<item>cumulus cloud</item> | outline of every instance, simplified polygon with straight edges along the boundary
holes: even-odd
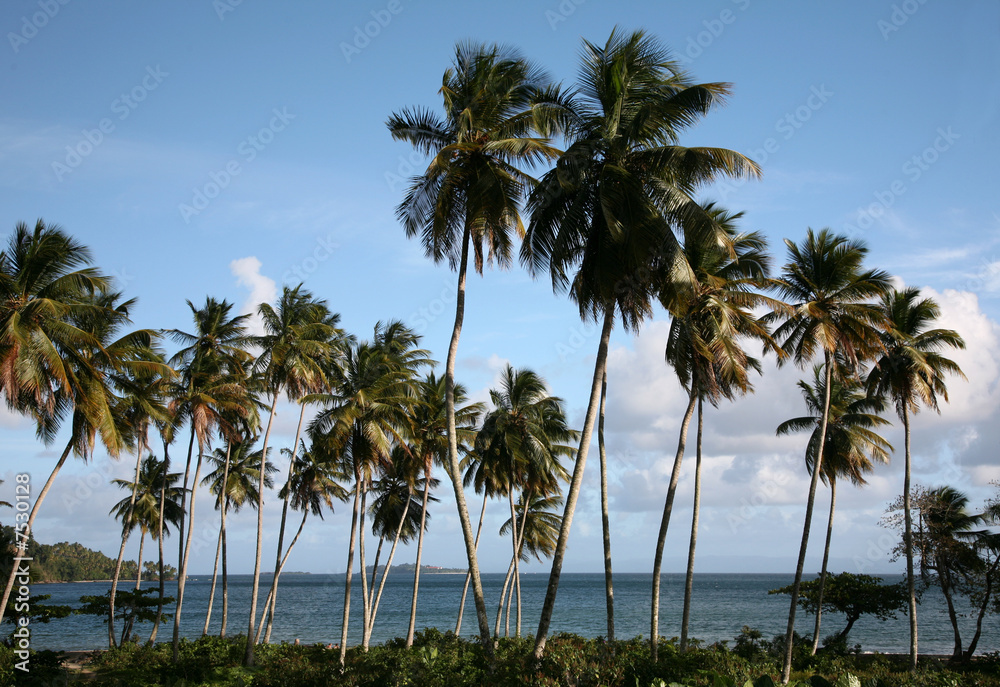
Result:
[[[261,274],[262,263],[256,256],[250,256],[233,260],[230,264],[230,271],[237,279],[237,284],[241,287],[248,289],[250,293],[244,302],[241,313],[252,315],[249,326],[251,333],[259,335],[263,333],[263,326],[257,311],[258,305],[262,303],[273,303],[277,297],[277,291],[276,282],[271,278]]]

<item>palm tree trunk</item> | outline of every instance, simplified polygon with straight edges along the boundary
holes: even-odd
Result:
[[[519,561],[523,553],[524,542],[529,510],[527,506],[530,502],[532,497],[531,489],[527,489],[522,495],[523,501],[526,505],[523,511],[517,546],[517,555]],[[519,573],[519,568],[515,574],[515,581],[517,597],[517,620],[515,636],[520,637],[521,633],[522,608],[521,601],[521,589]]]
[[[679,480],[682,461],[685,451],[688,428],[695,409],[697,394],[695,390],[698,384],[693,378],[688,406],[683,417],[676,451],[657,540],[654,558],[652,586],[650,643],[651,657],[654,662],[658,660],[660,582],[663,552],[677,486]]]
[[[145,533],[146,533],[144,529],[140,528],[140,540],[138,556],[138,564],[136,582],[134,590],[138,592],[141,586],[142,570],[142,562],[144,546]]]
[[[915,673],[917,668],[918,636],[916,591],[915,590],[914,561],[912,538],[912,521],[910,492],[911,488],[911,459],[910,428],[908,412],[904,401],[902,408],[902,417],[904,429],[904,488],[903,499],[904,521],[904,544],[906,563],[909,611],[910,647],[910,672]]]
[[[822,471],[822,463],[829,417],[832,377],[832,354],[825,350],[825,389],[824,402],[817,453],[811,477],[802,535],[794,580],[792,587],[790,610],[785,640],[785,650],[781,678],[782,684],[787,684],[790,678],[792,663],[795,619],[811,524],[813,508],[820,475]]]
[[[607,640],[609,644],[614,642],[615,638],[614,623],[614,602],[611,549],[609,513],[609,505],[607,471],[607,461],[604,436],[605,409],[607,378],[606,372],[602,377],[598,427],[598,441],[600,464],[601,501],[602,524],[607,620]]]
[[[220,630],[220,637],[225,637],[228,619],[228,579],[227,556],[227,514],[230,503],[228,491],[228,485],[231,456],[232,441],[226,440],[226,460],[224,465],[223,486],[220,495],[221,502],[220,529],[222,574],[222,620]]]
[[[696,465],[694,483],[694,498],[691,531],[689,542],[689,546],[685,584],[680,642],[680,652],[687,651],[691,600],[693,591],[693,577],[700,509],[702,465],[703,415],[703,399],[699,396],[696,442]]]
[[[280,574],[279,570],[281,563],[284,534],[291,490],[287,486],[292,478],[295,461],[295,457],[298,447],[305,411],[305,404],[301,404],[300,414],[292,450],[292,456],[289,463],[288,474],[286,481],[286,492],[283,502],[279,529],[274,572],[269,593],[270,602],[265,613],[267,620],[267,628],[264,641],[267,644],[270,636],[270,627],[274,614],[274,609],[276,602],[276,592]]]
[[[374,585],[375,581],[373,568],[372,587],[373,599],[371,605],[371,616],[369,630],[365,639],[365,648],[367,649],[375,619],[382,595],[400,537],[404,525],[406,521],[406,517],[410,503],[408,499],[394,537],[386,563],[384,567],[382,576],[380,580],[377,593],[374,593]]]
[[[73,447],[73,438],[71,438],[42,489],[39,493],[31,510],[25,527],[22,532],[15,532],[15,542],[18,546],[22,543],[26,546],[36,516],[40,506],[51,487],[57,474],[66,461]],[[0,621],[2,621],[18,572],[21,557],[25,553],[24,549],[18,548],[12,563],[10,575],[4,590],[2,601],[0,601]]]
[[[214,602],[214,597],[216,592],[219,564],[221,554],[223,534],[220,528],[217,544],[217,548],[214,561],[211,587],[207,605],[207,609],[204,627],[203,628],[202,636],[207,636],[210,624]]]
[[[278,575],[282,572],[293,548],[303,530],[305,522],[309,513],[308,506],[304,511],[302,519],[294,536],[284,554],[281,560],[278,570]],[[270,609],[268,612],[267,627],[264,637],[264,643],[269,643],[275,612],[275,606],[268,604]],[[260,629],[258,629],[258,640],[259,638]],[[268,597],[267,602],[270,602],[270,597]]]
[[[134,484],[131,493],[129,506],[123,527],[122,540],[113,575],[109,601],[109,616],[108,625],[109,647],[114,648],[115,644],[114,616],[115,608],[115,598],[126,546],[130,531],[130,527],[133,516],[137,490],[140,477],[142,453],[141,448],[136,452],[136,460]],[[141,560],[140,562],[140,573],[141,571]]]
[[[836,477],[830,478],[831,497],[830,508],[820,580],[817,603],[816,617],[815,622],[811,655],[815,655],[818,649],[821,623],[823,600],[829,560],[829,554],[832,536],[832,530],[835,512],[836,498]]]
[[[339,658],[340,666],[344,666],[346,655],[351,595],[351,587],[354,553],[356,544],[360,503],[360,476],[356,466],[355,470],[356,480],[352,519],[347,566],[345,580],[345,591],[343,607],[343,616]]]
[[[513,500],[512,489],[508,492],[511,514],[513,549],[514,567],[514,581],[513,586],[519,586],[519,565],[520,561],[519,548],[522,538],[518,536],[521,528],[517,527],[516,513]],[[510,602],[508,602],[507,613],[506,631],[505,636],[509,636],[510,614]],[[526,500],[524,509],[526,514],[528,507]],[[520,609],[518,609],[518,615],[520,620]],[[513,588],[510,595],[513,596]]]
[[[605,373],[610,336],[614,319],[614,307],[606,307],[593,378],[590,398],[575,465],[567,496],[559,537],[553,557],[551,572],[537,630],[533,655],[537,659],[541,659],[543,653],[552,616],[573,517],[583,478],[584,470],[598,410],[601,385]]]
[[[455,633],[456,637],[460,636],[461,629],[468,588],[471,580],[471,570],[467,572],[463,590],[456,625]],[[480,517],[474,544],[474,546],[478,551],[478,545],[483,526],[486,505],[488,497],[484,495],[483,504]]]
[[[177,529],[178,535],[178,564],[177,597],[175,610],[174,627],[172,640],[173,646],[173,659],[176,663],[178,655],[179,631],[179,613],[183,600],[184,586],[183,575],[181,571],[184,557],[186,540],[185,533],[185,527],[188,523],[189,517],[189,507],[181,509],[180,518]],[[189,496],[188,488],[195,435],[195,427],[192,421],[182,489],[182,506],[185,499],[193,498],[197,485],[191,488]]]
[[[464,227],[458,278],[456,302],[456,316],[446,361],[446,410],[448,441],[449,448],[446,468],[452,483],[466,548],[480,633],[480,640],[489,663],[493,661],[493,646],[489,632],[489,624],[478,563],[476,546],[473,536],[460,472],[455,411],[455,368],[458,344],[464,320],[466,277],[471,229],[471,225],[468,221]]]
[[[156,615],[148,642],[151,646],[155,642],[161,621],[165,595],[164,562],[163,542],[165,502],[167,478],[170,466],[169,451],[169,443],[164,438],[164,459],[163,470],[164,478],[161,484],[157,529],[159,582],[158,589],[158,603]]]
[[[358,551],[362,590],[362,617],[363,629],[362,638],[366,635],[369,630],[370,616],[370,607],[368,598],[366,564],[365,547],[365,531],[367,488],[367,482],[362,483],[361,492],[361,509],[359,517]]]
[[[414,639],[416,614],[423,540],[426,522],[426,511],[428,503],[430,487],[430,461],[425,466],[425,480],[420,525],[418,535],[417,547],[410,615],[406,643],[407,648],[411,647]]]
[[[254,665],[254,654],[255,642],[250,640],[256,636],[255,630],[263,540],[263,506],[264,500],[268,444],[279,394],[279,389],[275,387],[272,391],[273,399],[262,445],[258,491],[257,518],[257,529],[255,561],[250,603],[247,638],[244,660],[244,665],[249,667]]]
[[[220,637],[225,637],[227,628],[229,604],[228,603],[228,566],[227,543],[227,534],[225,526],[225,519],[223,518],[221,534],[222,538],[222,549],[221,553],[222,563],[222,600],[223,604],[222,611],[222,621],[220,629]],[[227,497],[224,507],[228,507],[229,501]]]
[[[508,567],[501,590],[496,618],[494,633],[494,640],[499,639],[499,631],[503,616],[503,610],[514,568],[514,555]]]
[[[366,595],[366,598],[369,610],[369,621],[363,634],[362,643],[363,649],[367,650],[369,646],[368,638],[370,637],[374,616],[372,612],[377,586],[377,575],[383,546],[385,539],[385,535],[379,537],[379,541],[376,550],[376,554],[373,561],[371,579]]]
[[[199,448],[189,505],[188,524],[186,539],[184,546],[184,554],[179,566],[177,583],[178,587],[174,618],[173,639],[173,662],[177,662],[179,658],[179,645],[181,616],[191,543],[193,535],[196,495],[203,455],[200,441]]]

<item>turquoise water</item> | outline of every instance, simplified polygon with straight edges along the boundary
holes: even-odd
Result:
[[[758,574],[696,574],[692,607],[690,634],[707,642],[733,639],[746,624],[770,636],[783,633],[787,623],[788,596],[767,594],[768,590],[792,583],[792,575]],[[336,575],[283,575],[279,586],[277,618],[271,642],[299,640],[304,643],[339,643],[344,593],[344,574]],[[603,574],[565,573],[562,577],[550,633],[570,632],[589,637],[606,635],[606,621]],[[416,628],[431,627],[454,631],[464,574],[422,574]],[[78,616],[32,626],[32,647],[39,649],[85,650],[106,647],[106,626],[96,617]],[[615,579],[616,635],[620,638],[648,635],[651,574],[616,574]],[[412,573],[390,573],[377,616],[372,641],[378,643],[406,634],[412,590]],[[942,595],[934,589],[927,592],[918,610],[921,653],[950,653],[953,641]],[[865,651],[906,652],[908,645],[908,620],[901,614],[897,620],[883,622],[863,617],[851,631],[850,643],[860,643]],[[195,639],[202,634],[211,580],[207,575],[188,578],[181,627],[182,635]],[[660,634],[667,637],[679,635],[684,577],[681,573],[662,575]],[[546,572],[522,575],[522,634],[534,635],[548,579]],[[232,576],[227,634],[232,635],[247,631],[251,575]],[[106,593],[108,582],[34,585],[32,594],[51,594],[50,603],[78,605],[79,596]],[[360,643],[361,619],[360,578],[355,574],[351,605],[350,644]],[[1000,650],[1000,617],[987,618],[979,646],[979,652]],[[492,628],[503,574],[485,574],[483,581]],[[476,633],[477,623],[470,589],[461,632],[466,638]],[[845,623],[841,615],[824,615],[823,636],[839,631]],[[217,635],[221,621],[221,586],[217,589],[210,632]],[[799,612],[797,626],[799,632],[812,634],[813,617]],[[967,644],[973,633],[973,619],[964,618],[963,639]],[[170,640],[173,620],[160,629],[159,640]],[[271,577],[262,576],[261,606]],[[140,639],[147,639],[151,627],[139,628]],[[175,594],[172,582],[167,588],[168,595]],[[886,583],[900,578],[885,575]]]

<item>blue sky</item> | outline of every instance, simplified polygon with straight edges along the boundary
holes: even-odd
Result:
[[[743,228],[764,231],[779,265],[784,259],[783,237],[800,241],[808,227],[829,227],[867,240],[871,262],[940,300],[943,325],[960,330],[970,348],[957,356],[970,381],[951,380],[952,404],[917,417],[914,444],[916,482],[957,484],[981,503],[1000,474],[996,449],[1000,441],[1000,219],[994,161],[1000,148],[1000,5],[985,1],[950,4],[938,1],[808,3],[718,0],[707,2],[383,2],[283,4],[227,0],[150,4],[61,0],[8,1],[0,12],[0,207],[5,236],[19,220],[56,222],[92,248],[97,262],[137,301],[136,326],[189,329],[192,317],[184,299],[227,298],[246,311],[298,281],[330,303],[350,331],[366,337],[377,320],[401,318],[425,334],[424,344],[443,362],[454,309],[454,274],[430,263],[393,217],[406,180],[426,162],[389,136],[384,123],[390,113],[411,105],[440,109],[437,89],[458,40],[513,44],[562,83],[573,82],[582,38],[603,43],[614,26],[645,29],[665,43],[698,81],[730,81],[731,100],[689,131],[681,143],[730,147],[759,161],[763,180],[703,189],[703,196],[745,213]],[[706,479],[698,569],[708,571],[791,571],[808,483],[801,459],[805,437],[774,437],[774,427],[803,410],[795,383],[804,372],[768,367],[755,396],[710,413],[706,421]],[[636,338],[616,330],[609,365],[608,430],[616,568],[623,571],[648,571],[683,405],[683,393],[662,360],[666,318],[660,311]],[[483,401],[505,362],[541,372],[581,426],[598,336],[565,298],[518,267],[471,279],[457,377]],[[34,529],[40,541],[77,540],[115,555],[117,528],[105,514],[120,494],[106,484],[109,477],[128,477],[130,458],[116,464],[99,451],[89,467],[77,461],[60,475]],[[893,541],[876,522],[902,485],[901,458],[877,471],[866,490],[841,489],[833,567],[853,571],[896,570],[887,553]],[[289,568],[325,572],[345,569],[348,508],[311,524]],[[29,426],[3,411],[0,474],[12,486],[14,472],[29,471],[40,489],[56,453],[35,443]],[[596,457],[590,463],[565,569],[601,570]],[[430,528],[426,563],[459,566],[463,559],[453,501],[442,488]],[[666,570],[683,569],[692,465],[687,461],[667,548]],[[255,519],[233,518],[232,570],[251,570]],[[206,573],[214,550],[214,519],[204,519],[190,569]],[[491,534],[481,551],[485,570],[505,570],[509,545]],[[821,495],[808,566],[818,569],[826,494]],[[276,445],[291,443],[295,412],[289,405],[278,416]],[[498,503],[486,515],[493,534],[505,517]],[[272,497],[264,515],[273,525],[279,512]]]

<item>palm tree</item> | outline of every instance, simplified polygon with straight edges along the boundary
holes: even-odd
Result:
[[[226,519],[229,512],[237,513],[248,504],[254,511],[258,506],[262,462],[264,466],[263,486],[268,489],[273,487],[272,474],[278,470],[272,463],[262,460],[263,449],[254,450],[256,437],[248,437],[241,441],[236,438],[227,439],[225,449],[218,448],[208,455],[209,465],[215,468],[205,476],[200,484],[209,486],[210,492],[216,496],[214,508],[220,512],[220,532],[203,635],[207,634],[214,599],[219,558],[222,562],[223,614],[220,636],[225,636],[228,617],[228,593],[227,532]]]
[[[548,81],[543,73],[509,48],[465,43],[457,45],[452,67],[445,71],[440,91],[445,111],[443,119],[423,108],[408,108],[390,116],[387,125],[394,139],[410,142],[421,153],[434,156],[424,174],[416,177],[396,211],[408,237],[420,236],[427,256],[438,262],[447,261],[458,273],[455,319],[445,369],[449,453],[446,468],[454,488],[472,579],[483,650],[492,655],[488,622],[470,521],[460,476],[454,372],[458,344],[464,320],[466,279],[470,246],[474,253],[474,269],[481,274],[486,261],[505,267],[511,262],[511,233],[523,234],[518,206],[531,180],[520,168],[556,158],[557,152],[546,139],[529,136],[533,125],[541,123],[552,102],[544,92]]]
[[[673,367],[683,388],[688,391],[689,401],[681,428],[658,537],[653,570],[653,601],[651,611],[651,650],[654,658],[658,653],[659,584],[663,550],[687,439],[688,426],[697,402],[698,413],[694,504],[689,548],[681,633],[681,650],[686,650],[687,644],[700,499],[703,420],[703,401],[707,399],[715,407],[723,398],[731,400],[752,390],[748,372],[762,370],[759,361],[747,354],[742,345],[743,340],[756,340],[772,350],[778,350],[766,326],[752,311],[764,307],[780,307],[780,303],[755,291],[769,286],[770,257],[767,252],[766,240],[760,232],[739,233],[735,226],[743,213],[732,213],[709,202],[704,208],[727,238],[722,244],[711,235],[697,230],[684,232],[683,255],[695,278],[683,289],[667,281],[660,294],[661,304],[673,315],[664,357]]]
[[[781,321],[774,334],[784,352],[800,366],[805,366],[819,351],[824,355],[825,390],[816,456],[807,499],[805,518],[791,597],[782,680],[786,684],[790,677],[795,617],[817,486],[821,474],[828,423],[835,354],[839,354],[847,366],[856,367],[860,361],[872,358],[882,345],[877,329],[884,321],[880,310],[869,302],[890,289],[889,275],[879,270],[861,269],[868,248],[862,241],[849,239],[824,229],[817,233],[809,229],[805,240],[800,246],[787,239],[788,260],[777,283],[777,291],[790,308],[774,310],[767,319]],[[783,364],[786,358],[779,357],[779,364]]]
[[[417,399],[410,412],[411,426],[410,431],[410,450],[421,459],[424,473],[424,500],[420,507],[421,520],[418,534],[412,600],[406,642],[407,647],[412,646],[415,630],[417,604],[424,535],[426,524],[427,502],[430,497],[431,471],[435,463],[442,464],[447,460],[448,442],[447,395],[446,380],[430,373],[417,385]],[[459,448],[465,452],[475,437],[475,427],[485,407],[480,403],[466,405],[467,398],[465,386],[456,383],[453,394],[456,406],[455,422]]]
[[[333,363],[345,340],[345,333],[336,326],[340,318],[339,314],[331,313],[325,301],[316,299],[300,285],[294,288],[285,287],[275,310],[268,304],[261,304],[260,312],[268,332],[266,338],[257,340],[264,350],[256,368],[262,370],[271,387],[279,383],[290,400],[297,400],[307,393],[322,392],[327,384],[326,369]],[[269,594],[270,602],[263,616],[273,617],[283,547],[288,505],[286,490],[279,528],[274,573]],[[298,446],[307,404],[300,402],[300,412],[293,447]],[[289,479],[293,461],[289,462]],[[265,640],[271,635],[268,628]],[[262,615],[261,627],[265,621]]]
[[[338,456],[355,481],[351,533],[349,541],[340,658],[343,666],[346,656],[351,586],[355,549],[358,545],[361,560],[363,612],[364,624],[368,623],[369,611],[364,559],[364,520],[368,487],[377,469],[390,463],[393,444],[402,443],[408,422],[407,411],[413,400],[415,376],[420,367],[430,363],[427,352],[417,347],[420,337],[398,322],[376,324],[373,342],[357,342],[348,348],[341,366],[335,371],[330,393],[308,395],[302,401],[323,403],[327,406],[316,415],[308,430],[315,443],[322,443],[324,449]]]
[[[875,430],[890,423],[879,414],[884,410],[884,401],[867,397],[856,378],[848,377],[841,379],[833,377],[826,437],[824,448],[822,481],[830,486],[831,494],[830,509],[818,593],[812,651],[814,656],[818,648],[824,590],[826,581],[836,499],[836,486],[839,478],[848,478],[855,486],[863,486],[866,482],[864,475],[873,471],[873,462],[887,463],[892,446]],[[826,396],[824,371],[821,366],[813,366],[813,385],[801,380],[799,384],[810,415],[787,420],[778,426],[777,434],[782,435],[797,431],[812,430],[806,452],[806,466],[810,472],[814,469],[819,442],[819,428],[822,421],[823,400]]]
[[[938,411],[938,397],[948,400],[944,376],[950,372],[965,378],[958,364],[939,353],[945,348],[964,349],[966,343],[956,331],[943,329],[929,329],[940,314],[939,306],[931,298],[920,298],[919,289],[907,288],[882,294],[879,309],[888,326],[882,337],[883,354],[875,363],[868,377],[868,393],[891,399],[904,426],[904,546],[907,565],[910,631],[910,671],[916,671],[918,638],[917,633],[916,598],[913,564],[910,488],[911,479],[910,414],[917,413],[921,404]]]
[[[727,84],[694,84],[656,41],[640,32],[624,35],[615,30],[603,47],[585,41],[578,99],[569,109],[577,114],[568,121],[569,148],[534,189],[529,200],[531,219],[521,251],[521,260],[535,276],[547,268],[555,290],[568,289],[583,317],[603,321],[589,403],[538,629],[535,646],[536,658],[542,655],[558,589],[559,579],[598,409],[601,385],[606,367],[608,344],[617,311],[625,328],[635,330],[651,312],[654,276],[682,281],[689,278],[689,271],[682,263],[671,225],[711,227],[711,220],[690,195],[698,185],[722,175],[753,176],[760,172],[755,164],[736,152],[715,148],[685,148],[677,145],[680,132],[721,102],[728,92]]]
[[[155,539],[169,534],[168,523],[178,527],[182,517],[184,495],[182,489],[176,485],[180,478],[180,473],[167,474],[165,470],[166,464],[150,454],[143,460],[136,481],[132,482],[118,479],[112,481],[113,484],[130,492],[130,496],[118,502],[112,507],[110,514],[116,519],[122,521],[123,539],[127,539],[129,533],[137,527],[140,531],[140,542],[138,556],[138,572],[135,589],[139,590],[141,581],[143,541],[146,535],[151,533]],[[161,536],[158,527],[161,512],[160,499],[161,489],[166,491],[165,506],[163,510],[164,529]]]
[[[174,329],[166,332],[173,340],[186,345],[172,357],[170,363],[179,369],[181,375],[171,407],[177,425],[186,420],[190,423],[190,436],[183,485],[185,489],[191,484],[189,500],[181,526],[182,535],[179,539],[177,596],[173,628],[173,661],[179,660],[180,623],[182,613],[191,540],[193,536],[196,497],[203,458],[217,429],[227,436],[236,434],[233,418],[247,418],[255,412],[255,402],[246,371],[251,358],[246,349],[251,340],[245,328],[249,315],[232,316],[232,304],[209,297],[200,310],[188,301],[196,326],[194,334]],[[191,462],[196,438],[198,446],[197,460],[193,478],[189,483]]]
[[[130,502],[133,507],[137,496],[135,490],[139,487],[143,451],[149,451],[148,440],[148,429],[150,421],[164,422],[168,419],[169,413],[165,405],[165,396],[169,383],[169,378],[155,376],[139,380],[134,380],[129,386],[122,399],[123,411],[135,436],[136,450],[135,477]],[[114,627],[116,592],[130,527],[124,531],[112,579],[111,591],[109,597],[109,646],[114,647],[116,642]],[[131,510],[123,514],[123,522],[132,520]],[[141,577],[142,563],[140,557],[137,585]],[[154,526],[154,536],[159,537],[162,533]],[[163,357],[157,351],[157,355],[161,361]]]
[[[134,300],[122,301],[120,293],[101,290],[88,295],[63,284],[63,294],[72,300],[72,307],[61,307],[57,301],[44,306],[32,316],[37,322],[23,327],[18,326],[23,316],[39,306],[33,289],[46,279],[56,284],[65,271],[52,255],[50,262],[33,262],[39,243],[45,244],[51,235],[45,227],[29,236],[16,233],[12,253],[22,249],[26,255],[2,256],[5,289],[13,285],[0,322],[4,356],[16,358],[13,382],[18,383],[17,374],[40,361],[30,359],[44,348],[44,367],[57,368],[69,380],[65,385],[50,375],[50,392],[42,391],[42,403],[29,406],[25,399],[36,392],[25,385],[3,387],[8,399],[13,395],[19,399],[14,405],[35,415],[38,435],[50,441],[64,419],[69,418],[71,428],[69,441],[37,497],[27,519],[24,536],[29,534],[42,504],[58,473],[72,451],[86,461],[92,455],[98,436],[110,456],[116,458],[135,441],[123,416],[122,394],[132,380],[147,375],[168,375],[171,370],[159,360],[154,348],[156,334],[148,330],[137,330],[121,334],[121,329],[130,323],[128,316]],[[62,320],[46,322],[43,326],[81,333],[67,348],[47,338],[38,325],[52,315]],[[12,569],[0,605],[0,621],[13,586],[17,570],[16,564]],[[23,344],[15,338],[26,334],[33,339],[19,355],[10,352]],[[75,244],[63,235],[66,251]],[[34,271],[30,276],[21,273],[24,269]]]
[[[483,425],[476,438],[476,451],[483,462],[494,464],[493,474],[499,478],[508,500],[512,519],[515,513],[515,493],[522,494],[525,502],[530,503],[533,495],[549,495],[559,491],[558,479],[568,479],[568,473],[560,463],[560,458],[572,455],[574,449],[561,443],[577,439],[579,434],[568,427],[562,400],[549,395],[544,379],[529,369],[514,369],[508,364],[501,373],[499,388],[489,390],[494,409],[485,416]],[[511,521],[512,554],[511,565],[502,587],[494,635],[497,636],[508,584],[512,574],[515,585],[519,589],[520,534],[516,520]],[[518,606],[518,636],[521,610]]]

